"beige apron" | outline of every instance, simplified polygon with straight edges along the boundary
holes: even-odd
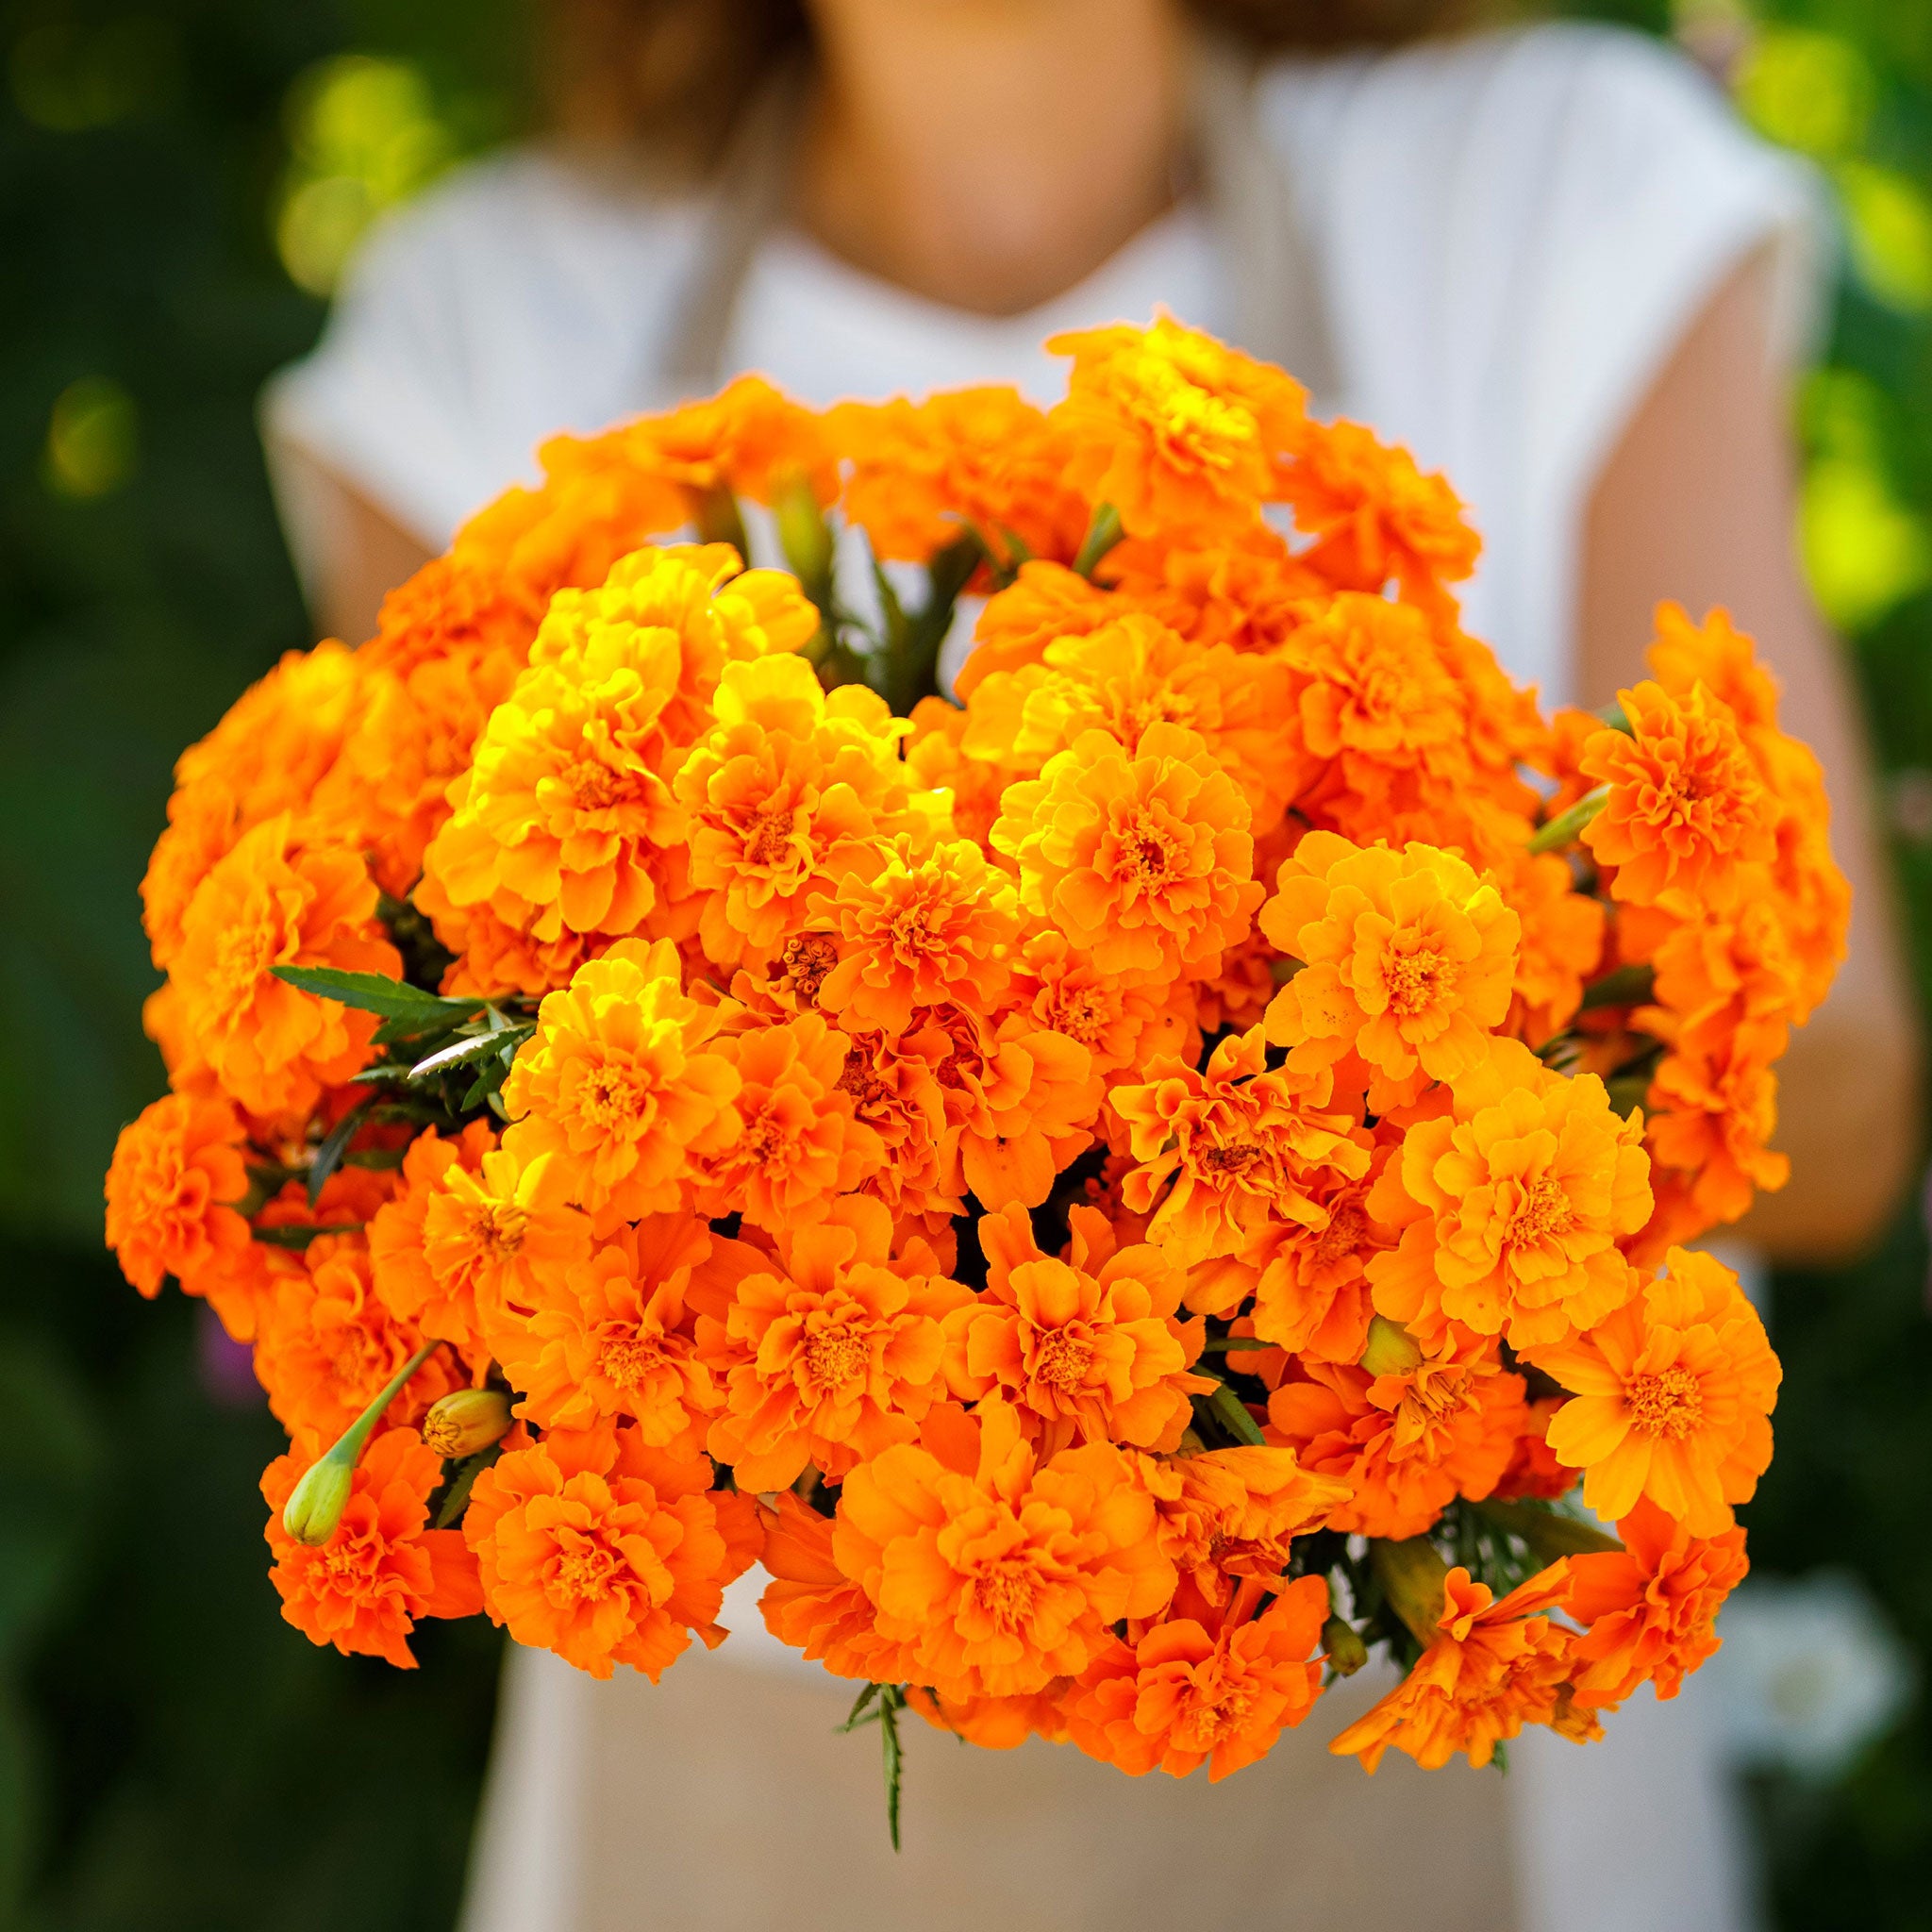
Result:
[[[694,1646],[655,1687],[626,1669],[601,1686],[547,1656],[512,1651],[491,1786],[479,1829],[464,1932],[1132,1932],[1179,1927],[1348,1927],[1350,1932],[1509,1932],[1516,1923],[1501,1776],[1461,1766],[1425,1774],[1393,1753],[1372,1781],[1354,1760],[1328,1757],[1324,1745],[1393,1680],[1377,1667],[1325,1695],[1302,1731],[1287,1734],[1268,1759],[1220,1785],[1154,1774],[1139,1780],[1038,1739],[1011,1753],[972,1748],[907,1718],[903,1853],[888,1845],[876,1730],[836,1736],[855,1686],[735,1654],[730,1643],[709,1656]],[[1191,111],[1196,177],[1237,287],[1234,339],[1244,350],[1291,369],[1320,399],[1336,395],[1336,369],[1294,200],[1256,125],[1252,66],[1216,44],[1198,49]],[[768,90],[748,115],[720,175],[710,234],[666,353],[641,388],[651,407],[714,391],[740,290],[760,241],[782,214],[803,88],[792,78]]]

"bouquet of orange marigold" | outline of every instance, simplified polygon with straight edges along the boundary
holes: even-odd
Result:
[[[544,447],[541,486],[507,491],[386,603],[374,639],[289,655],[187,754],[142,891],[161,986],[146,1010],[174,1090],[123,1132],[107,1184],[107,1237],[143,1294],[171,1276],[244,1342],[291,1444],[262,1480],[282,1613],[314,1641],[407,1666],[419,1620],[478,1614],[601,1676],[720,1642],[724,1587],[761,1562],[769,1630],[861,1690],[896,1786],[901,1711],[993,1747],[1041,1734],[1139,1774],[1237,1771],[1383,1645],[1404,1675],[1331,1749],[1485,1763],[1527,1723],[1585,1741],[1646,1680],[1666,1697],[1715,1648],[1714,1615],[1747,1566],[1734,1513],[1769,1462],[1779,1366],[1733,1274],[1687,1244],[1779,1183],[1773,1064],[1832,979],[1848,916],[1817,761],[1776,725],[1776,687],[1725,617],[1660,609],[1649,678],[1605,713],[1543,716],[1457,620],[1478,543],[1448,486],[1356,424],[1313,422],[1291,378],[1166,321],[1063,337],[1071,391],[1044,413],[1002,388],[808,411],[754,377],[669,414]],[[953,697],[938,690],[941,641],[971,632]]]

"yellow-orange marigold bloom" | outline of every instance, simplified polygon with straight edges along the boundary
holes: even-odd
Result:
[[[1131,754],[1108,732],[1089,731],[1048,761],[1040,779],[1009,785],[991,841],[1019,863],[1022,906],[1061,931],[1105,972],[1174,974],[1210,971],[1220,951],[1241,938],[1264,892],[1253,877],[1248,803],[1196,733],[1174,724],[1155,724]]]
[[[733,1105],[741,1081],[730,1062],[710,1044],[723,1016],[684,994],[675,945],[625,941],[578,970],[568,987],[544,997],[536,1033],[519,1051],[502,1093],[511,1120],[504,1143],[526,1162],[549,1152],[559,1157],[577,1206],[620,1220],[674,1208],[691,1162],[730,1144],[741,1125]]]
[[[774,1263],[738,1281],[724,1318],[701,1320],[697,1335],[702,1357],[727,1380],[727,1407],[708,1430],[710,1455],[730,1466],[741,1490],[766,1492],[789,1487],[811,1462],[835,1482],[860,1461],[913,1436],[919,1419],[943,1393],[941,1321],[969,1292],[941,1274],[930,1246],[916,1239],[893,1254],[891,1216],[881,1204],[867,1197],[839,1200],[822,1224],[776,1232]]]
[[[1022,564],[1014,581],[987,601],[974,628],[974,646],[955,678],[954,689],[961,704],[968,704],[981,680],[992,673],[1041,662],[1046,649],[1058,639],[1084,634],[1113,622],[1121,613],[1121,597],[1099,587],[1062,563],[1036,558]]]
[[[1656,636],[1645,656],[1657,684],[1674,697],[1684,698],[1699,684],[1730,710],[1741,729],[1775,728],[1779,695],[1778,679],[1757,660],[1753,638],[1738,630],[1727,609],[1712,608],[1701,625],[1693,623],[1681,604],[1668,600],[1658,604],[1655,612]]]
[[[959,1130],[948,1120],[948,1089],[940,1079],[954,1057],[955,1042],[942,1029],[928,1024],[906,1035],[862,1034],[852,1041],[838,1086],[854,1101],[856,1119],[877,1134],[885,1156],[864,1185],[895,1214],[958,1214],[965,1209],[958,1152]]]
[[[1370,1200],[1376,1218],[1404,1229],[1397,1250],[1374,1257],[1368,1266],[1377,1310],[1421,1336],[1437,1334],[1451,1320],[1520,1347],[1558,1340],[1591,1325],[1629,1294],[1628,1266],[1615,1243],[1643,1226],[1653,1201],[1640,1120],[1618,1116],[1600,1079],[1553,1074],[1515,1041],[1496,1040],[1481,1066],[1455,1085],[1445,1111],[1413,1123]]]
[[[1709,1255],[1673,1247],[1663,1274],[1645,1283],[1627,1302],[1574,1341],[1532,1351],[1529,1358],[1573,1396],[1549,1424],[1549,1447],[1565,1464],[1584,1470],[1584,1501],[1606,1520],[1624,1518],[1646,1496],[1694,1537],[1716,1538],[1733,1527],[1733,1505],[1749,1500],[1772,1455],[1771,1415],[1782,1372],[1760,1320],[1730,1271]]]
[[[1766,1145],[1776,1125],[1776,1074],[1747,1049],[1749,1043],[1735,1038],[1718,1052],[1681,1051],[1669,1054],[1659,1065],[1649,1091],[1648,1143],[1657,1166],[1689,1175],[1689,1195],[1705,1225],[1739,1219],[1748,1208],[1757,1190],[1774,1191],[1783,1186],[1790,1174],[1789,1157]]]
[[[1376,591],[1392,576],[1413,595],[1424,598],[1438,585],[1467,577],[1474,570],[1481,541],[1465,518],[1462,505],[1441,475],[1422,473],[1407,449],[1385,444],[1361,424],[1338,420],[1308,425],[1282,480],[1280,495],[1293,508],[1296,528],[1321,540],[1302,558],[1339,585]]]
[[[1273,827],[1303,775],[1282,740],[1281,718],[1291,705],[1292,680],[1286,666],[1272,658],[1241,655],[1225,644],[1202,645],[1144,612],[1129,611],[1109,625],[1047,643],[1038,664],[989,675],[975,686],[962,745],[969,758],[1005,763],[1034,772],[1090,729],[1108,731],[1131,754],[1151,725],[1164,721],[1195,731],[1248,798],[1257,836]]]
[[[646,1445],[638,1430],[602,1425],[585,1430],[552,1430],[534,1447],[511,1451],[476,1477],[462,1531],[477,1558],[486,1611],[520,1643],[549,1649],[599,1678],[609,1677],[618,1663],[630,1664],[655,1681],[696,1634],[711,1648],[726,1634],[716,1623],[725,1585],[756,1558],[760,1538],[751,1500],[712,1490],[712,1467],[703,1456],[676,1457]]]
[[[913,838],[901,833],[885,852],[876,872],[849,872],[832,887],[815,892],[808,908],[809,922],[835,936],[840,961],[819,986],[819,1005],[852,1031],[907,1028],[916,1008],[962,999],[991,1011],[1005,995],[1020,931],[1017,893],[1010,880],[971,841],[946,839],[923,850]]]
[[[1295,1451],[1304,1468],[1347,1481],[1353,1495],[1331,1513],[1330,1528],[1396,1541],[1426,1532],[1454,1496],[1478,1500],[1490,1495],[1510,1462],[1524,1419],[1523,1377],[1503,1371],[1492,1341],[1453,1337],[1405,1372],[1378,1375],[1351,1365],[1307,1361],[1300,1379],[1284,1382],[1269,1398],[1269,1434]]]
[[[1483,1059],[1490,1031],[1504,1021],[1510,1000],[1522,925],[1493,884],[1455,855],[1427,845],[1360,848],[1331,833],[1312,831],[1281,868],[1276,891],[1258,914],[1261,931],[1279,951],[1304,964],[1270,1005],[1265,1028],[1270,1042],[1290,1047],[1289,1065],[1314,1070],[1357,1054],[1370,1070],[1369,1108],[1378,1115],[1414,1100],[1430,1081],[1457,1080]]]
[[[400,1669],[416,1667],[407,1639],[422,1618],[472,1616],[483,1607],[476,1566],[459,1530],[429,1528],[428,1498],[443,1478],[443,1463],[411,1428],[392,1428],[376,1435],[353,1474],[350,1496],[334,1534],[320,1547],[299,1544],[283,1526],[282,1511],[307,1466],[303,1458],[283,1455],[265,1471],[260,1489],[272,1511],[264,1533],[275,1558],[271,1579],[282,1600],[282,1617],[318,1644],[332,1644],[341,1655],[375,1655]]]
[[[728,491],[766,503],[787,486],[803,480],[822,504],[837,495],[836,456],[822,414],[791,400],[761,375],[744,375],[732,379],[716,396],[686,402],[665,414],[647,417],[610,433],[621,444],[625,464],[677,484],[694,509],[702,509],[706,498]],[[675,515],[668,524],[636,525],[641,528],[675,526]]]
[[[1624,1701],[1647,1680],[1660,1700],[1676,1696],[1684,1676],[1714,1654],[1720,1643],[1713,1625],[1724,1601],[1749,1572],[1741,1527],[1711,1539],[1696,1538],[1646,1499],[1618,1527],[1624,1550],[1573,1557],[1569,1612],[1590,1627],[1575,1643],[1574,1702],[1588,1707],[1610,1707]]]
[[[987,386],[937,393],[923,400],[838,404],[825,414],[825,432],[851,467],[841,507],[848,522],[865,529],[875,557],[922,562],[970,528],[998,544],[1008,532],[1024,546],[1019,554],[1073,560],[1086,529],[1088,508],[1063,482],[1067,450],[1043,413],[1008,386]]]
[[[1493,871],[1507,903],[1522,922],[1510,1008],[1504,1027],[1533,1047],[1541,1046],[1570,1024],[1578,1010],[1585,983],[1597,970],[1603,958],[1607,920],[1601,901],[1576,890],[1569,865],[1560,855],[1515,853]]]
[[[1173,1595],[1177,1578],[1154,1536],[1155,1506],[1124,1451],[1101,1442],[1070,1449],[1041,1465],[1008,1404],[990,1398],[941,1454],[923,1443],[901,1443],[854,1469],[842,1487],[833,1542],[840,1570],[859,1583],[876,1607],[879,1635],[909,1650],[919,1668],[911,1679],[955,1698],[1031,1694],[1059,1676],[1075,1675],[1112,1641],[1111,1624],[1158,1614]]]
[[[188,907],[171,975],[181,993],[183,1024],[225,1091],[252,1114],[307,1112],[325,1086],[342,1083],[364,1064],[377,1018],[288,986],[271,974],[276,966],[325,966],[401,977],[402,960],[375,920],[377,891],[360,857],[340,847],[299,843],[291,815],[284,812],[254,827],[213,867]]]
[[[824,693],[810,665],[798,657],[779,656],[726,666],[715,698],[716,724],[684,760],[675,789],[691,818],[690,882],[706,896],[699,930],[707,955],[724,966],[772,953],[805,923],[802,915],[810,894],[853,871],[873,868],[882,844],[904,831],[927,838],[945,807],[942,797],[914,792],[896,746],[910,726],[892,718],[877,695],[854,684]]]
[[[884,1144],[875,1129],[858,1118],[856,1098],[842,1086],[851,1041],[815,1011],[807,1010],[789,1022],[720,1036],[716,1049],[736,1069],[741,1084],[735,1107],[742,1125],[737,1137],[699,1163],[701,1201],[711,1215],[741,1213],[748,1224],[775,1231],[822,1218],[836,1196],[859,1187],[885,1160]]]
[[[1365,1345],[1372,1307],[1368,1265],[1373,1257],[1395,1245],[1399,1233],[1376,1219],[1369,1206],[1374,1183],[1389,1151],[1379,1151],[1370,1173],[1317,1193],[1325,1220],[1313,1227],[1291,1219],[1266,1226],[1243,1256],[1254,1294],[1250,1316],[1255,1336],[1319,1361],[1357,1362]],[[1190,1305],[1208,1312],[1231,1311],[1208,1307],[1199,1292],[1191,1291]]]
[[[1357,1756],[1372,1774],[1389,1747],[1405,1751],[1425,1769],[1441,1768],[1459,1749],[1476,1768],[1490,1763],[1498,1743],[1517,1736],[1524,1723],[1573,1724],[1567,1711],[1572,1637],[1547,1614],[1561,1606],[1570,1588],[1567,1558],[1541,1571],[1498,1603],[1487,1585],[1474,1581],[1461,1566],[1449,1571],[1438,1634],[1401,1685],[1330,1743],[1331,1753]]]
[[[1281,460],[1298,442],[1304,430],[1306,391],[1286,375],[1161,316],[1147,329],[1119,326],[1064,334],[1048,339],[1048,350],[1074,358],[1067,396],[1049,418],[1070,444],[1069,479],[1093,502],[1112,505],[1130,534],[1163,535],[1236,533],[1256,521],[1259,500],[1271,494]]]
[[[455,908],[485,905],[507,924],[549,942],[568,933],[634,932],[658,903],[653,858],[684,837],[685,821],[662,772],[671,752],[664,713],[678,696],[683,661],[678,634],[669,628],[612,623],[582,625],[582,638],[545,661],[532,663],[491,715],[469,769],[450,787],[453,814],[425,853],[425,871]]]
[[[542,1428],[579,1428],[620,1417],[632,1422],[645,1444],[694,1456],[702,1447],[702,1423],[723,1406],[723,1389],[696,1351],[692,1297],[714,1284],[726,1284],[763,1257],[713,1237],[703,1221],[688,1212],[647,1216],[575,1261],[528,1304],[491,1325],[496,1357],[521,1398],[515,1411]]]
[[[1158,979],[1134,980],[1102,971],[1058,931],[1029,933],[1022,944],[1017,972],[1016,995],[1019,1010],[1041,1027],[1065,1036],[1088,1049],[1094,1074],[1102,1076],[1146,1065],[1158,1055],[1188,1058],[1189,1020],[1185,1003],[1171,985]]]
[[[771,1633],[834,1674],[883,1682],[904,1681],[914,1674],[910,1652],[878,1636],[875,1609],[862,1589],[838,1567],[833,1551],[833,1520],[815,1511],[789,1491],[775,1496],[775,1506],[759,1506],[765,1535],[760,1559],[773,1580],[759,1599],[759,1610]]]
[[[359,1235],[323,1235],[309,1241],[302,1268],[281,1274],[260,1314],[255,1361],[272,1410],[288,1431],[297,1450],[317,1456],[328,1447],[421,1346],[425,1339],[420,1329],[392,1316],[374,1289],[367,1249]],[[390,1426],[415,1424],[438,1398],[469,1379],[443,1351],[432,1355],[391,1402],[384,1417]]]
[[[1238,1447],[1143,1463],[1141,1473],[1157,1501],[1161,1548],[1176,1565],[1184,1585],[1202,1604],[1224,1607],[1241,1580],[1252,1579],[1279,1591],[1285,1579],[1292,1538],[1324,1527],[1352,1492],[1348,1480],[1302,1467],[1291,1448],[1271,1445]]]
[[[360,658],[336,641],[325,641],[309,651],[291,651],[234,704],[210,734],[182,754],[175,766],[176,788],[168,804],[168,824],[158,839],[140,888],[156,965],[167,970],[180,947],[188,907],[208,872],[251,828],[284,811],[302,813],[353,736],[364,694]],[[337,827],[336,837],[353,841],[352,826]]]
[[[1262,1033],[1257,1028],[1221,1041],[1203,1074],[1175,1059],[1156,1059],[1144,1084],[1115,1087],[1108,1103],[1124,1126],[1136,1168],[1122,1181],[1122,1198],[1130,1211],[1152,1214],[1148,1238],[1167,1245],[1184,1266],[1239,1252],[1272,1221],[1283,1217],[1314,1227],[1325,1219],[1315,1194],[1325,1185],[1363,1175],[1372,1158],[1351,1115],[1323,1110],[1328,1097],[1328,1078],[1267,1069]]]
[[[475,1123],[458,1143],[437,1143],[426,1134],[412,1145],[405,1161],[406,1192],[380,1211],[368,1235],[378,1291],[393,1311],[459,1348],[480,1372],[506,1312],[538,1302],[591,1246],[589,1218],[568,1203],[571,1171],[553,1152],[524,1162],[513,1152],[477,1141]],[[417,1155],[426,1140],[432,1152]]]
[[[1009,1402],[1044,1457],[1075,1441],[1111,1441],[1168,1451],[1176,1447],[1190,1416],[1190,1395],[1213,1389],[1212,1379],[1186,1373],[1205,1331],[1190,1333],[1178,1317],[1185,1279],[1161,1250],[1145,1243],[1119,1246],[1104,1215],[1080,1206],[1070,1210],[1071,1245],[1065,1259],[1049,1257],[1037,1246],[1028,1214],[1016,1205],[980,1218],[979,1234],[988,1267],[987,1289],[946,1317],[946,1376],[953,1394],[973,1401],[997,1391]]]
[[[1680,1048],[1767,1064],[1784,1052],[1790,1025],[1801,1017],[1801,977],[1784,908],[1771,893],[1748,898],[1728,915],[1674,920],[1666,915],[1654,916],[1668,931],[1649,955],[1655,970],[1655,1001],[1673,1014],[1672,1042]]]
[[[1310,1575],[1294,1580],[1257,1619],[1215,1619],[1216,1628],[1189,1617],[1157,1624],[1132,1646],[1118,1641],[1084,1672],[1065,1703],[1070,1739],[1083,1750],[1135,1776],[1155,1769],[1184,1777],[1206,1761],[1213,1783],[1267,1755],[1281,1732],[1307,1718],[1322,1690],[1322,1666],[1315,1654],[1329,1604],[1325,1578]]]
[[[151,1104],[118,1136],[106,1184],[106,1237],[129,1282],[146,1298],[156,1296],[165,1276],[174,1275],[187,1293],[203,1293],[202,1278],[231,1264],[249,1245],[252,1231],[235,1206],[248,1193],[244,1130],[232,1106],[224,1099],[170,1094]]]
[[[1581,836],[1598,864],[1617,868],[1608,887],[1616,899],[1644,906],[1661,902],[1691,911],[1701,905],[1722,908],[1736,901],[1741,868],[1774,857],[1774,807],[1728,709],[1700,687],[1676,699],[1648,680],[1618,695],[1629,731],[1605,729],[1587,742],[1578,763],[1582,774],[1610,788],[1607,803]]]
[[[984,1208],[996,1210],[1013,1202],[1028,1208],[1043,1205],[1058,1174],[1091,1144],[1091,1127],[1104,1094],[1087,1048],[1069,1037],[1032,1024],[1024,1014],[1009,1013],[990,1029],[974,1009],[950,1006],[927,1010],[923,1033],[945,1040],[950,1050],[934,1064],[949,1119],[955,1125],[960,1175]]]

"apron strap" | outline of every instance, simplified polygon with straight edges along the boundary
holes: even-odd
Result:
[[[1190,76],[1190,137],[1203,195],[1234,294],[1233,339],[1248,354],[1289,369],[1323,403],[1332,403],[1338,391],[1338,371],[1315,268],[1292,191],[1259,124],[1256,61],[1246,52],[1217,37],[1201,37],[1193,47]],[[809,88],[806,63],[789,63],[758,93],[740,120],[716,177],[693,268],[647,391],[675,401],[707,395],[721,386],[722,358],[744,283],[762,240],[782,219]]]

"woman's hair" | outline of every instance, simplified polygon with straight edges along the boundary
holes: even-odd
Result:
[[[635,142],[642,134],[664,157],[702,169],[716,156],[741,107],[776,62],[809,45],[810,31],[805,0],[551,0],[555,32],[548,38],[553,111],[564,134],[597,143]],[[1497,10],[1493,0],[1188,0],[1188,10],[1205,25],[1264,51],[1393,43],[1469,25]]]

